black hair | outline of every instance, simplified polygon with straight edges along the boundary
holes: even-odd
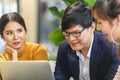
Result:
[[[97,0],[94,6],[93,7],[92,12],[94,17],[94,15],[97,15],[100,19],[107,20],[110,22],[117,17],[120,13],[120,0]]]
[[[27,31],[26,26],[24,20],[20,14],[16,12],[10,12],[12,13],[7,13],[1,16],[0,21],[0,33],[3,38],[3,31],[5,27],[7,24],[8,23],[11,21],[17,22],[18,23],[23,26],[24,30],[25,28],[25,31]]]
[[[81,2],[77,2],[75,3],[74,3],[66,8],[62,19],[62,31],[66,31],[65,30],[70,28],[71,27],[75,25],[80,25],[84,28],[89,28],[94,20],[94,19],[91,13],[91,8],[87,6]]]

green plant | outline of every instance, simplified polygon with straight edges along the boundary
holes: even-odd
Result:
[[[57,6],[53,6],[48,8],[49,10],[52,14],[53,15],[59,20],[59,24],[58,28],[54,30],[48,34],[48,39],[54,43],[55,43],[56,47],[57,46],[59,45],[61,41],[65,40],[64,36],[62,35],[60,27],[61,24],[61,20],[64,13],[64,10],[61,10],[56,7]],[[91,7],[93,6],[96,0],[62,0],[67,6],[72,4],[72,3],[80,1],[81,2],[82,2],[87,5]]]

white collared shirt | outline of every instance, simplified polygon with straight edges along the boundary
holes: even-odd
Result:
[[[92,39],[89,50],[88,49],[88,53],[86,57],[84,57],[80,51],[76,51],[76,54],[79,58],[80,65],[79,63],[80,67],[79,65],[80,68],[80,72],[79,77],[80,80],[90,80],[90,74],[89,73],[90,69],[89,71],[90,66],[89,68],[90,64],[90,57],[92,45],[93,44],[94,34],[91,35],[93,35],[92,38]]]

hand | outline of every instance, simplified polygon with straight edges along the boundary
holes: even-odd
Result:
[[[12,55],[12,60],[14,61],[18,60],[17,55],[18,54],[16,49],[15,49],[8,45],[6,45],[4,46],[4,50],[7,54],[8,53]]]

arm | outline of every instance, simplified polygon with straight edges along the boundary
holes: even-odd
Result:
[[[7,54],[8,53],[12,55],[12,61],[17,61],[18,59],[17,54],[18,56],[18,54],[17,50],[8,45],[6,45],[4,46],[4,50]]]
[[[69,78],[67,74],[65,72],[63,68],[62,70],[62,68],[58,63],[55,68],[55,70],[54,74],[55,80],[69,80]]]
[[[56,63],[55,70],[54,74],[55,80],[69,80],[70,76],[69,71],[71,70],[68,69],[69,67],[67,63],[67,54],[66,50],[68,49],[65,48],[65,44],[64,43],[60,45],[58,49],[58,53]]]
[[[32,47],[34,48],[32,54],[33,52],[33,59],[36,60],[48,60],[48,56],[46,47],[42,44],[36,44]]]

